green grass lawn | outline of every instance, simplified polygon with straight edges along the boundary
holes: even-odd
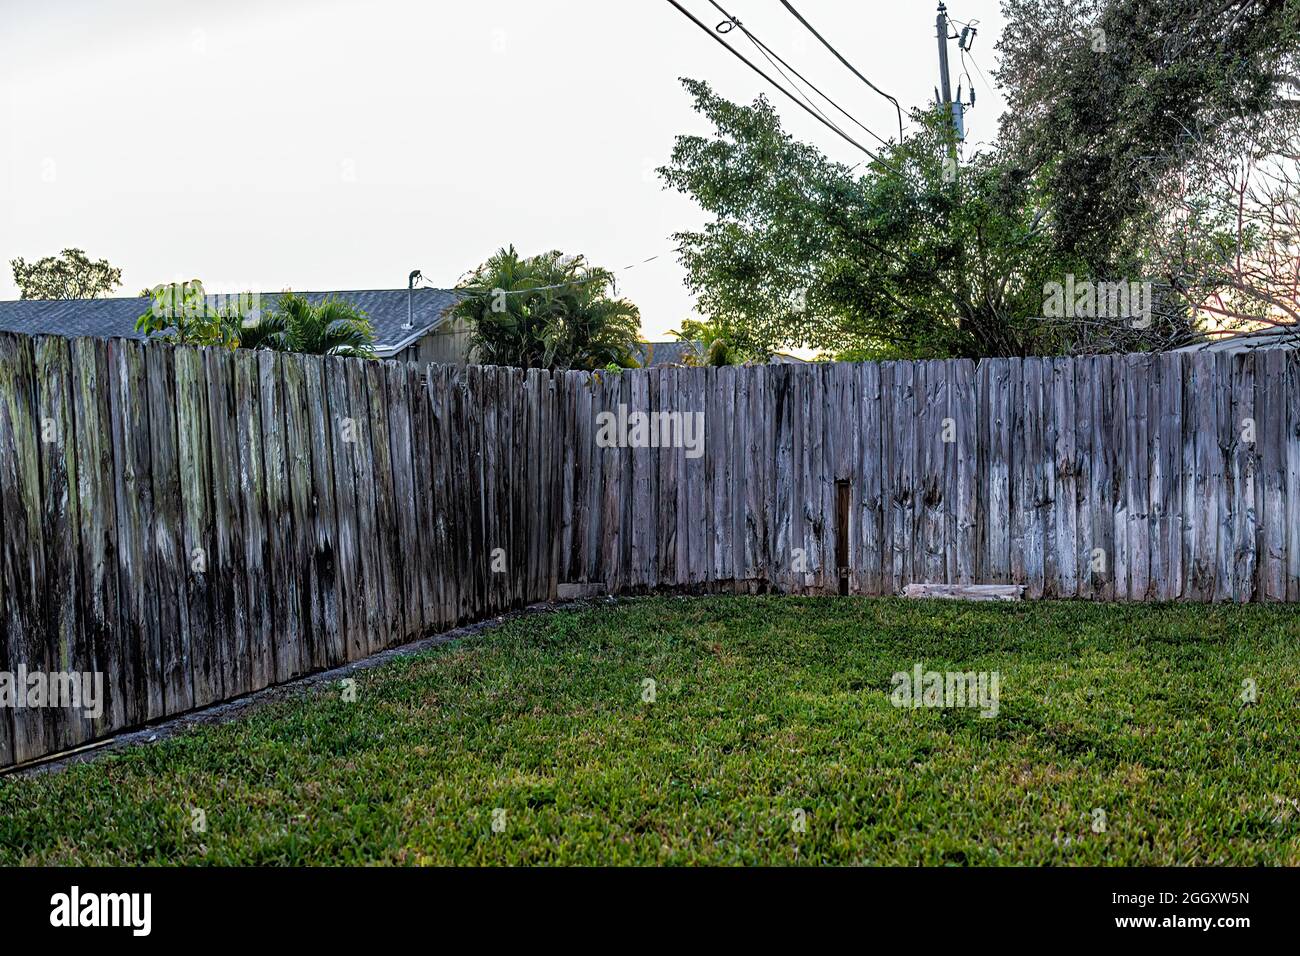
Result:
[[[322,685],[234,721],[35,777],[0,779],[0,864],[489,864],[1300,864],[1300,613],[1283,607],[1109,606],[1067,602],[1009,605],[815,598],[652,598],[520,618],[489,632],[357,675],[357,702],[344,702],[337,685]],[[891,675],[918,663],[929,669],[1000,672],[1000,713],[988,720],[972,709],[898,709],[890,703]],[[1241,701],[1246,678],[1259,687],[1255,705]],[[194,810],[206,813],[207,832],[193,831]],[[655,681],[655,702],[642,700],[645,679]]]

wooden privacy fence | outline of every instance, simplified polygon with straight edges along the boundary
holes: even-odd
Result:
[[[1300,600],[1300,352],[1253,353],[773,366],[713,369],[658,368],[616,374],[416,365],[112,341],[0,335],[0,672],[100,672],[106,700],[98,717],[70,708],[0,707],[0,766],[18,763],[366,656],[388,646],[572,591],[716,590],[891,594],[910,583],[1020,583],[1034,596],[1129,600]]]
[[[1236,353],[936,361],[649,370],[618,375],[556,377],[561,416],[551,434],[561,461],[562,513],[554,518],[560,581],[603,583],[615,592],[674,587],[895,595],[909,583],[1023,583],[1029,597],[1078,597],[1103,600],[1300,601],[1300,350]],[[705,413],[704,456],[693,460],[680,449],[601,449],[592,440],[593,417],[618,408]]]

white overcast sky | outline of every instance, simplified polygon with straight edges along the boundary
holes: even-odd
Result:
[[[676,133],[708,131],[677,81],[681,75],[706,79],[727,98],[748,102],[766,89],[794,134],[853,164],[861,155],[803,113],[662,0],[478,0],[294,2],[290,0],[0,0],[0,298],[18,297],[7,262],[79,247],[124,269],[121,295],[161,282],[197,277],[212,291],[399,288],[417,267],[436,285],[449,286],[500,246],[513,242],[525,254],[559,247],[615,269],[657,255],[659,260],[620,273],[619,291],[641,306],[645,336],[659,340],[693,310],[669,235],[704,222],[691,199],[663,190],[652,170],[667,161]],[[796,0],[795,6],[870,79],[909,107],[931,100],[938,76],[934,0]],[[870,127],[886,137],[897,125],[892,107],[842,68],[775,0],[728,0],[723,6]],[[981,21],[973,57],[988,76],[1002,23],[996,0],[957,0],[948,7],[954,19]],[[977,108],[968,116],[969,143],[992,139],[1002,102],[976,74]],[[723,19],[705,0],[682,1],[710,26]],[[734,31],[729,37],[753,59],[757,52]],[[961,68],[952,47],[954,85]]]

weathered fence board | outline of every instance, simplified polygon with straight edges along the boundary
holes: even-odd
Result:
[[[32,671],[49,671],[51,662],[44,630],[43,609],[47,587],[45,550],[38,445],[42,425],[34,416],[34,356],[30,339],[8,338],[0,342],[0,482],[0,508],[3,512],[4,616],[7,644],[3,667],[12,673],[22,664]],[[11,709],[12,738],[0,730],[0,755],[8,754],[11,761],[25,761],[41,754],[52,745],[42,709],[19,707]]]
[[[694,591],[895,594],[908,588],[1010,585],[1037,596],[1132,600],[1300,601],[1300,352],[1280,352],[726,368],[665,368],[617,373],[441,367],[0,334],[0,668],[101,673],[106,710],[95,720],[76,710],[0,709],[0,765],[12,764],[336,665],[416,637],[564,593]]]
[[[36,415],[42,429],[40,442],[42,499],[42,530],[47,585],[44,623],[51,664],[61,671],[94,672],[93,650],[79,621],[80,602],[78,488],[70,343],[60,337],[42,337],[35,339],[36,383]],[[76,746],[93,737],[92,720],[76,710],[60,709],[51,713],[51,746],[62,750]],[[7,463],[0,462],[5,487],[10,487]],[[175,527],[175,509],[169,513],[168,527]],[[5,658],[4,640],[0,638],[0,659]],[[155,513],[163,504],[155,500]],[[0,527],[6,543],[11,539]],[[153,455],[155,470],[160,459]],[[3,588],[3,574],[0,570],[0,588]]]
[[[275,684],[290,679],[298,666],[297,600],[296,595],[299,590],[292,525],[292,505],[286,451],[286,426],[284,413],[283,387],[280,374],[282,355],[267,352],[259,355],[259,394],[263,435],[263,465],[266,492],[267,552],[269,573],[272,630],[276,637],[272,659]],[[373,537],[361,536],[362,547],[373,543]],[[359,376],[363,374],[363,367],[359,364],[350,366]]]
[[[208,410],[211,460],[212,523],[215,552],[210,554],[214,617],[219,634],[223,698],[236,697],[249,691],[246,591],[243,560],[241,491],[238,478],[237,405],[232,380],[233,354],[220,350],[205,350],[203,355],[208,397]]]
[[[290,583],[290,617],[295,653],[287,661],[294,676],[311,671],[323,657],[319,649],[323,631],[322,584],[315,560],[317,522],[313,521],[315,498],[312,467],[313,451],[308,430],[305,362],[286,356],[280,367],[283,404],[281,410],[284,426],[286,478],[291,519],[289,541],[292,565],[297,571]]]
[[[108,373],[108,343],[90,339],[77,339],[72,342],[77,453],[79,536],[81,547],[81,579],[82,585],[81,628],[92,646],[96,669],[103,674],[104,707],[100,716],[93,721],[96,737],[125,724],[125,692],[126,670],[117,630],[118,578],[114,552],[117,535],[115,510]],[[196,429],[203,437],[194,439],[206,448],[206,426]],[[33,551],[41,550],[39,539],[29,544]],[[17,530],[6,521],[7,533]],[[191,349],[190,358],[197,362],[198,357]],[[197,373],[194,378],[195,389],[200,384]],[[204,702],[218,699],[217,693]]]
[[[1285,454],[1287,482],[1285,491],[1286,513],[1284,524],[1287,536],[1285,544],[1286,549],[1287,601],[1300,602],[1300,351],[1292,350],[1286,353],[1285,389],[1281,401],[1287,412],[1287,419],[1283,428],[1286,450]]]
[[[110,353],[110,406],[112,418],[119,592],[118,635],[122,645],[127,686],[125,706],[129,723],[143,723],[160,718],[165,712],[161,676],[161,641],[152,557],[149,547],[155,512],[153,494],[148,398],[144,346],[138,342],[114,341]]]
[[[267,559],[266,490],[261,420],[260,383],[256,353],[241,351],[235,354],[234,382],[237,399],[237,463],[239,487],[242,500],[244,554],[236,559],[242,561],[244,582],[246,590],[248,658],[248,689],[253,692],[274,683],[274,666],[271,650],[274,642],[273,623],[269,601],[270,588]],[[356,543],[349,541],[348,552],[352,553]]]

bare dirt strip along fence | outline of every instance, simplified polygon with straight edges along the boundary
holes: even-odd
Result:
[[[1300,351],[940,361],[557,373],[486,367],[443,367],[100,340],[0,335],[0,704],[7,673],[11,698],[0,709],[0,766],[22,762],[366,656],[420,636],[570,593],[658,590],[894,594],[909,583],[1023,583],[1029,596],[1144,601],[1300,601]],[[102,674],[103,710],[23,705],[19,675]]]

